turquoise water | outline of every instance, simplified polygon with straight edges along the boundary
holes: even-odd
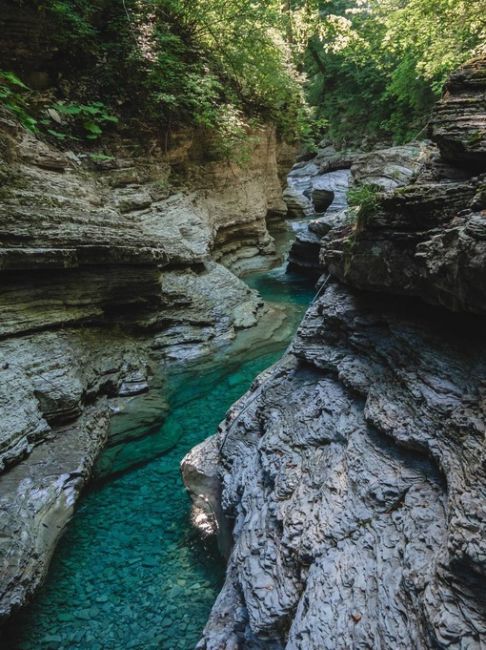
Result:
[[[194,445],[215,432],[227,409],[246,391],[256,375],[273,363],[281,355],[312,296],[311,287],[304,281],[278,269],[269,273],[248,278],[248,283],[259,290],[265,299],[277,304],[286,317],[280,335],[266,341],[264,327],[249,349],[235,346],[213,360],[171,370],[170,376],[157,380],[149,398],[132,401],[128,415],[119,417],[122,427],[139,410],[160,411],[160,419],[141,438],[139,432],[115,452],[109,448],[101,456],[97,470],[98,482],[83,496],[75,515],[56,551],[47,580],[34,602],[9,624],[0,646],[12,650],[123,650],[133,648],[148,650],[193,649],[223,581],[224,567],[213,546],[200,540],[190,523],[190,503],[181,481],[179,466],[181,459]]]

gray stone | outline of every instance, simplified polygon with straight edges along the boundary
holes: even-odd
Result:
[[[225,585],[215,604],[199,648],[214,649],[222,647],[326,649],[333,650],[354,647],[358,637],[365,647],[429,648],[442,646],[480,649],[486,638],[486,615],[479,587],[486,564],[484,496],[486,477],[481,462],[486,407],[483,383],[486,361],[481,328],[473,321],[463,323],[464,335],[458,338],[454,327],[445,327],[442,314],[426,307],[413,313],[395,300],[385,305],[381,297],[361,296],[335,284],[310,309],[289,353],[274,369],[266,373],[230,412],[210,446],[219,445],[219,457],[209,457],[209,473],[220,476],[222,513],[233,522],[233,545]],[[204,445],[197,454],[205,457]]]
[[[455,164],[459,164],[476,172],[486,172],[486,112],[484,99],[486,90],[486,61],[483,55],[466,64],[452,74],[446,86],[446,91],[438,105],[430,125],[430,135],[438,145],[444,159]]]
[[[356,157],[351,168],[354,185],[371,185],[379,187],[384,191],[388,191],[408,185],[416,179],[434,150],[428,143],[418,143],[409,144],[374,150]]]
[[[347,206],[347,193],[351,176],[349,169],[340,169],[321,174],[309,178],[315,210],[320,207],[326,210],[324,216],[308,221],[299,222],[293,225],[296,235],[296,241],[292,246],[289,254],[288,265],[289,270],[298,272],[317,279],[323,273],[323,267],[320,260],[320,238],[331,228],[344,224],[346,217],[345,210]],[[316,206],[315,201],[320,201],[319,197],[327,197],[327,205],[321,203]],[[291,175],[289,175],[289,185],[291,181]]]
[[[443,158],[427,146],[428,154],[422,159],[415,146],[372,153],[355,163],[354,177],[380,188],[376,201],[359,209],[356,223],[333,227],[322,237],[321,265],[350,288],[333,279],[310,307],[286,356],[256,380],[250,391],[231,408],[215,436],[197,448],[197,483],[199,501],[220,491],[221,523],[213,528],[232,527],[233,545],[223,586],[197,649],[246,648],[254,650],[342,650],[361,648],[480,650],[486,646],[486,605],[483,587],[486,575],[486,467],[483,459],[486,430],[486,350],[484,339],[486,304],[486,196],[484,177],[472,175],[486,166],[483,137],[471,138],[472,125],[484,123],[484,61],[474,61],[454,74],[434,117],[431,131]],[[318,238],[327,225],[316,222],[314,235]],[[190,472],[184,475],[190,491],[193,478]]]

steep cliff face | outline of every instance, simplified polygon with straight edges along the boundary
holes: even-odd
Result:
[[[258,378],[250,391],[231,409],[217,434],[186,457],[182,468],[190,488],[214,507],[223,513],[214,528],[233,533],[226,580],[198,647],[213,650],[225,648],[323,649],[374,648],[482,648],[486,642],[486,604],[483,587],[486,571],[486,476],[484,467],[486,350],[484,343],[484,317],[464,312],[484,313],[485,263],[482,230],[481,178],[471,178],[485,162],[474,143],[473,172],[462,126],[475,122],[484,138],[484,88],[468,82],[469,106],[476,106],[476,112],[440,128],[441,118],[464,88],[464,79],[476,79],[483,64],[475,63],[456,74],[433,120],[432,133],[444,155],[433,159],[414,184],[386,194],[358,220],[358,226],[332,229],[322,243],[321,258],[332,274],[325,291],[311,306],[290,349],[281,362]],[[434,260],[443,270],[431,269]]]
[[[276,137],[271,129],[255,134],[253,149],[246,165],[205,161],[204,144],[197,133],[180,133],[167,153],[152,143],[112,142],[113,158],[95,165],[81,154],[56,150],[3,117],[0,126],[0,305],[0,503],[0,531],[0,619],[25,601],[44,576],[51,554],[109,431],[110,397],[135,395],[148,389],[150,375],[162,362],[205,354],[233,338],[238,330],[252,327],[269,309],[235,274],[275,262],[274,245],[266,227],[266,214],[285,214],[278,174]]]
[[[484,314],[486,307],[486,221],[483,213],[486,208],[486,178],[484,174],[486,159],[484,140],[486,129],[486,81],[484,60],[471,62],[453,76],[431,122],[430,135],[439,147],[440,154],[432,157],[422,170],[415,182],[395,191],[376,195],[376,209],[360,211],[356,225],[329,233],[321,251],[321,261],[336,277],[359,288],[415,295],[429,302],[455,310]]]
[[[456,166],[458,165],[478,173],[486,171],[486,133],[485,129],[486,115],[486,60],[481,57],[470,62],[452,74],[446,86],[444,97],[437,107],[430,127],[431,135],[438,144],[444,159]]]

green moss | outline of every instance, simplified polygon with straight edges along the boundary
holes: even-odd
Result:
[[[480,144],[485,138],[486,140],[486,134],[484,130],[478,130],[474,132],[469,136],[467,141],[470,146],[475,147],[473,146]]]

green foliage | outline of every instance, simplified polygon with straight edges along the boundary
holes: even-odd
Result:
[[[62,122],[62,117],[64,117],[71,136],[79,133],[81,138],[88,140],[97,140],[103,133],[103,128],[109,124],[117,124],[119,120],[116,116],[111,113],[103,103],[98,101],[90,104],[83,104],[56,102],[48,112],[51,118],[58,122]]]
[[[363,184],[350,189],[347,196],[350,207],[359,209],[359,217],[365,217],[375,212],[378,207],[379,201],[380,189],[378,186],[371,184]]]
[[[486,40],[486,25],[483,0],[354,0],[323,0],[319,3],[320,17],[318,24],[308,42],[306,65],[310,77],[309,92],[310,101],[330,124],[330,135],[337,140],[360,140],[365,134],[376,140],[382,138],[403,142],[417,137],[427,122],[432,107],[442,89],[444,81],[453,69],[479,52]]]
[[[158,123],[167,130],[188,123],[219,134],[221,156],[229,151],[231,142],[240,142],[250,133],[255,125],[270,121],[288,138],[297,138],[306,126],[307,115],[301,81],[295,65],[294,49],[286,38],[292,17],[283,0],[150,0],[98,0],[30,0],[53,25],[66,75],[79,74],[81,66],[90,71],[90,78],[85,82],[92,89],[93,98],[100,99],[108,106],[116,105],[126,115]],[[99,121],[87,129],[93,139],[100,136]],[[85,101],[86,94],[79,93],[79,101]]]
[[[403,142],[419,136],[448,73],[479,50],[486,41],[485,0],[95,0],[7,0],[34,7],[47,25],[55,47],[60,85],[57,104],[52,107],[61,121],[47,115],[39,126],[59,142],[73,138],[96,142],[119,115],[123,124],[132,129],[148,123],[168,133],[180,126],[190,124],[211,134],[211,154],[226,157],[236,148],[243,156],[252,132],[265,122],[273,123],[287,140],[298,139],[312,150],[323,134],[344,144],[360,142],[366,134],[371,140],[388,139]],[[0,72],[0,101],[30,129],[38,127],[29,105],[29,91],[15,75]]]
[[[48,107],[44,112],[44,117],[40,119],[34,117],[35,110],[31,100],[32,93],[26,84],[13,72],[0,70],[0,106],[15,116],[23,126],[33,132],[45,133],[60,142],[67,140],[97,140],[102,134],[107,125],[118,124],[118,118],[110,112],[103,102],[97,101],[87,104],[57,102]]]
[[[37,122],[40,131],[49,135],[59,142],[70,141],[95,141],[101,137],[107,125],[113,125],[118,123],[118,117],[112,114],[102,102],[94,102],[90,104],[81,104],[69,102],[56,102],[43,111],[44,117]]]
[[[19,121],[29,130],[35,131],[37,127],[37,120],[30,114],[27,97],[29,89],[13,72],[0,70],[0,107],[3,107],[16,116]]]
[[[157,7],[164,19],[158,22],[151,41],[144,43],[151,50],[154,61],[150,71],[150,81],[157,90],[155,95],[161,102],[164,113],[174,119],[176,115],[190,116],[197,125],[221,132],[222,137],[240,139],[243,130],[249,131],[252,117],[259,121],[272,121],[288,137],[295,137],[300,127],[301,110],[304,104],[301,84],[292,62],[292,54],[284,35],[287,24],[280,0],[268,0],[264,3],[251,0],[158,0]]]
[[[404,51],[413,54],[417,74],[423,79],[431,82],[435,91],[440,92],[450,72],[469,58],[483,50],[486,42],[486,8],[483,0],[409,0],[403,3],[396,0],[388,0],[378,3],[380,9],[381,17],[386,27],[386,38],[385,47],[396,56],[400,56]]]
[[[76,46],[76,44],[81,43],[85,46],[90,44],[95,47],[95,40],[97,36],[97,31],[92,22],[99,14],[100,9],[106,3],[87,0],[42,0],[34,2],[41,14],[46,12],[48,17],[55,20],[58,42],[71,47]]]
[[[300,129],[300,143],[302,144],[306,151],[317,153],[319,144],[327,133],[328,133],[330,125],[328,120],[323,117],[316,117],[314,112],[306,106],[305,110],[305,114],[300,120],[301,124]]]

